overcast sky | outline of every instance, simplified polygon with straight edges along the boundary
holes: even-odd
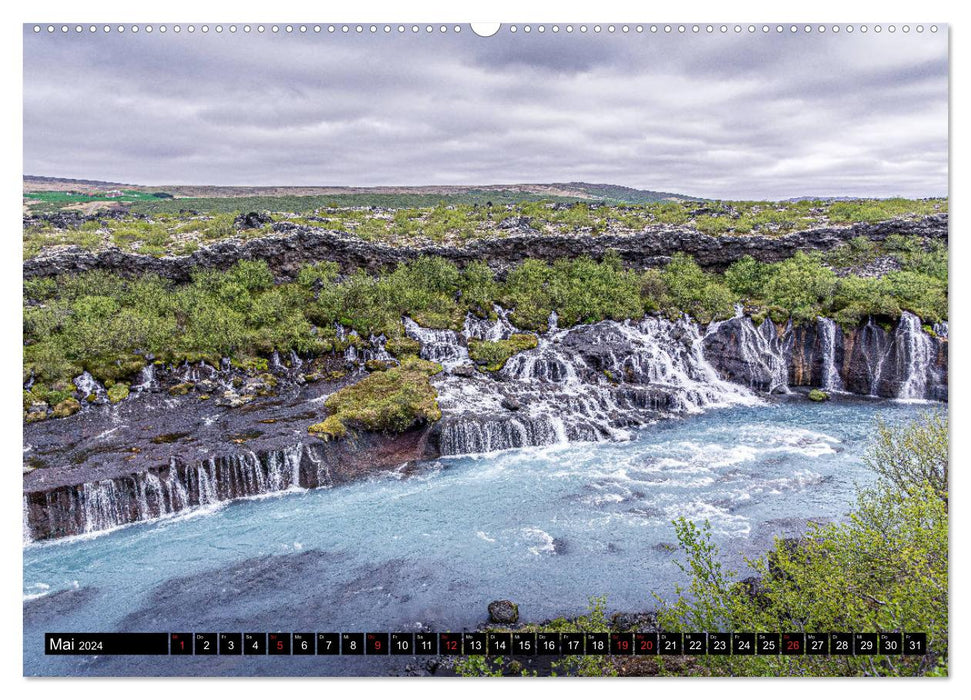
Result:
[[[150,184],[291,185],[418,185],[588,181],[722,198],[781,198],[800,195],[927,196],[947,194],[948,65],[946,32],[799,34],[655,34],[501,33],[491,38],[477,37],[466,28],[459,34],[329,34],[185,33],[36,34],[24,27],[24,168],[26,174]]]

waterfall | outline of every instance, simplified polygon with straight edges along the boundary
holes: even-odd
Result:
[[[114,480],[108,479],[84,484],[81,491],[81,503],[83,512],[84,524],[83,532],[89,533],[113,528],[126,521],[123,517],[122,501],[119,497],[118,487]]]
[[[23,498],[23,518],[22,541],[25,546],[33,541],[33,534],[30,522],[30,513],[29,515],[30,507],[26,494]]]
[[[821,345],[822,359],[822,368],[821,385],[823,389],[840,392],[843,388],[843,382],[836,364],[836,335],[838,328],[835,322],[831,319],[820,316],[817,320],[817,326]]]
[[[182,365],[180,369],[180,382],[191,382],[196,383],[205,380],[214,380],[218,375],[218,371],[213,367],[204,361],[193,364],[187,362]]]
[[[450,330],[428,329],[420,326],[410,318],[404,318],[405,335],[421,343],[420,358],[440,363],[446,368],[451,368],[469,362],[468,350],[460,334]]]
[[[462,334],[467,340],[473,338],[490,341],[496,341],[508,339],[512,335],[519,332],[508,319],[509,312],[496,305],[492,308],[496,316],[495,320],[477,318],[470,313],[466,317],[463,328]]]
[[[131,386],[131,390],[136,392],[155,391],[159,390],[159,383],[156,377],[156,368],[154,363],[150,362],[140,370],[138,382]]]
[[[97,402],[102,402],[106,400],[107,394],[103,386],[88,372],[84,371],[81,375],[75,377],[73,381],[79,395],[82,400],[94,395]]]
[[[757,329],[751,318],[741,315],[741,309],[737,309],[738,315],[729,320],[710,323],[703,340],[706,356],[711,357],[726,378],[768,393],[788,393],[788,364],[784,355],[783,343],[777,335],[773,322],[767,317]]]
[[[304,363],[294,350],[291,349],[289,352],[289,356],[291,368],[296,371],[301,369]]]
[[[43,538],[93,533],[136,522],[148,521],[225,501],[271,493],[301,489],[301,463],[306,454],[315,465],[320,462],[311,448],[298,443],[280,450],[271,451],[261,457],[251,452],[210,459],[189,466],[170,459],[168,466],[134,474],[95,481],[36,494],[24,494],[24,544]],[[39,507],[31,509],[32,500],[39,499]],[[325,483],[317,479],[311,486]]]
[[[923,399],[927,398],[928,380],[934,355],[931,338],[922,330],[919,318],[908,312],[903,312],[895,333],[895,342],[902,351],[905,374],[897,396],[901,399]]]
[[[935,335],[942,339],[947,339],[948,337],[949,326],[947,321],[941,321],[933,324],[932,329]]]
[[[218,501],[218,499],[215,476],[216,467],[214,459],[210,459],[207,463],[200,465],[196,472],[198,480],[198,500],[200,505],[210,505]]]
[[[886,333],[870,319],[860,332],[860,339],[858,343],[862,350],[862,355],[866,369],[870,377],[868,395],[873,396],[878,396],[881,388],[886,361],[891,349]]]
[[[696,412],[708,407],[759,403],[750,390],[721,379],[713,366],[706,360],[697,326],[685,318],[675,322],[649,316],[638,323],[606,321],[559,331],[552,321],[551,330],[541,336],[537,347],[514,355],[496,375],[499,381],[481,374],[456,376],[446,372],[432,379],[444,417],[438,427],[440,452],[447,455],[476,453],[530,446],[542,446],[566,442],[629,439],[629,427],[647,424],[669,414]],[[470,334],[494,333],[493,326],[466,324]],[[414,337],[430,337],[413,329]],[[435,342],[443,342],[442,336],[434,336]]]

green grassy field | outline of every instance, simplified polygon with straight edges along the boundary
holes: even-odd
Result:
[[[512,191],[492,190],[470,190],[460,194],[398,194],[370,193],[302,196],[207,197],[149,201],[141,200],[130,207],[133,212],[149,214],[166,213],[177,213],[183,210],[191,210],[206,214],[231,213],[255,211],[287,212],[296,214],[313,212],[322,209],[376,207],[392,209],[411,208],[428,208],[440,205],[452,206],[459,205],[513,204],[525,201],[542,201],[575,202],[576,198],[548,197]]]
[[[914,218],[948,211],[947,199],[772,202],[716,202],[668,201],[631,205],[609,205],[571,200],[563,202],[520,193],[483,191],[478,195],[472,190],[449,201],[438,195],[359,194],[330,197],[278,197],[139,199],[130,206],[138,215],[115,218],[93,218],[75,227],[61,228],[43,218],[26,221],[23,231],[24,256],[33,257],[49,247],[72,244],[91,251],[115,246],[125,251],[159,256],[186,254],[215,241],[233,237],[247,240],[274,232],[271,223],[249,229],[235,223],[236,215],[247,211],[269,212],[275,223],[284,222],[339,232],[365,240],[400,246],[439,244],[461,246],[471,240],[528,232],[540,235],[568,235],[633,234],[653,226],[680,226],[711,235],[754,235],[775,236],[822,226]],[[460,201],[480,197],[483,202]],[[404,206],[417,201],[423,206]],[[56,198],[47,204],[56,206]]]

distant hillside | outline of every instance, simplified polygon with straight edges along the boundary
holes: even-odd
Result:
[[[439,204],[506,204],[542,200],[557,202],[596,201],[611,204],[645,204],[663,201],[689,201],[701,199],[680,194],[639,189],[609,184],[573,183],[355,187],[339,186],[263,186],[255,187],[233,186],[173,185],[145,186],[93,180],[30,176],[23,176],[23,188],[26,208],[35,213],[60,209],[78,209],[90,214],[97,207],[132,207],[133,212],[177,212],[182,209],[210,212],[249,210],[300,211],[327,206],[350,207],[373,206],[393,208],[427,207]],[[107,190],[125,189],[116,196],[104,196]],[[168,201],[156,201],[161,196],[172,196]]]
[[[64,178],[26,175],[23,177],[25,189],[29,184],[34,185],[48,184],[59,185],[80,185],[98,187],[113,187],[122,186],[129,187],[128,183],[112,182],[95,180]]]
[[[702,198],[675,193],[646,190],[642,190],[623,186],[607,184],[593,184],[580,182],[562,184],[554,183],[553,187],[560,187],[566,189],[576,189],[588,194],[591,198],[619,204],[637,204],[650,203],[669,200],[674,201],[701,201]]]

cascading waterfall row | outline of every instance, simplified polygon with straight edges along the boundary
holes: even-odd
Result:
[[[168,466],[134,474],[24,495],[24,541],[76,535],[107,530],[130,523],[150,520],[225,501],[283,491],[332,485],[332,479],[325,462],[313,453],[317,446],[298,444],[288,448],[259,455],[249,451],[196,464],[183,464],[173,459]]]
[[[457,455],[578,441],[615,440],[630,437],[629,429],[675,414],[695,413],[717,406],[756,405],[763,401],[756,392],[785,393],[794,385],[892,398],[947,401],[947,325],[939,324],[928,334],[917,317],[906,312],[890,331],[872,320],[856,328],[842,329],[831,320],[821,318],[815,323],[778,325],[767,319],[757,325],[744,315],[703,327],[686,318],[675,321],[649,316],[637,322],[607,321],[560,330],[554,314],[534,349],[515,354],[498,373],[481,373],[472,366],[468,351],[469,339],[503,340],[518,332],[505,311],[497,308],[494,321],[468,317],[462,332],[426,329],[405,318],[406,333],[421,343],[421,357],[441,362],[446,370],[433,378],[443,416],[429,431],[432,454]],[[355,459],[362,447],[343,440],[327,444],[315,441],[259,454],[247,451],[194,464],[172,460],[168,465],[139,473],[24,494],[24,542],[95,532],[235,499],[295,489],[329,486],[354,476],[343,467]],[[371,338],[367,349],[349,346],[345,359],[363,364],[368,359],[393,360],[384,349],[384,337]],[[200,379],[214,375],[215,367],[186,367],[186,376]],[[96,393],[100,387],[81,376],[82,389]],[[151,368],[141,377],[146,387],[157,382]],[[290,367],[300,367],[301,358],[290,356]],[[385,436],[389,446],[401,436]]]
[[[449,371],[434,380],[443,414],[439,429],[439,450],[446,455],[479,453],[511,448],[570,442],[629,438],[628,428],[646,424],[666,414],[697,412],[709,407],[759,403],[759,399],[745,388],[723,381],[703,355],[698,327],[686,319],[677,321],[648,317],[638,323],[609,321],[559,330],[552,318],[549,331],[538,338],[538,347],[512,356],[494,379],[473,371],[455,372],[465,358],[464,343],[470,338],[499,340],[517,331],[503,314],[493,323],[467,321],[463,334],[435,330],[433,353],[436,358],[447,358]],[[424,332],[409,326],[410,335],[421,341]]]

